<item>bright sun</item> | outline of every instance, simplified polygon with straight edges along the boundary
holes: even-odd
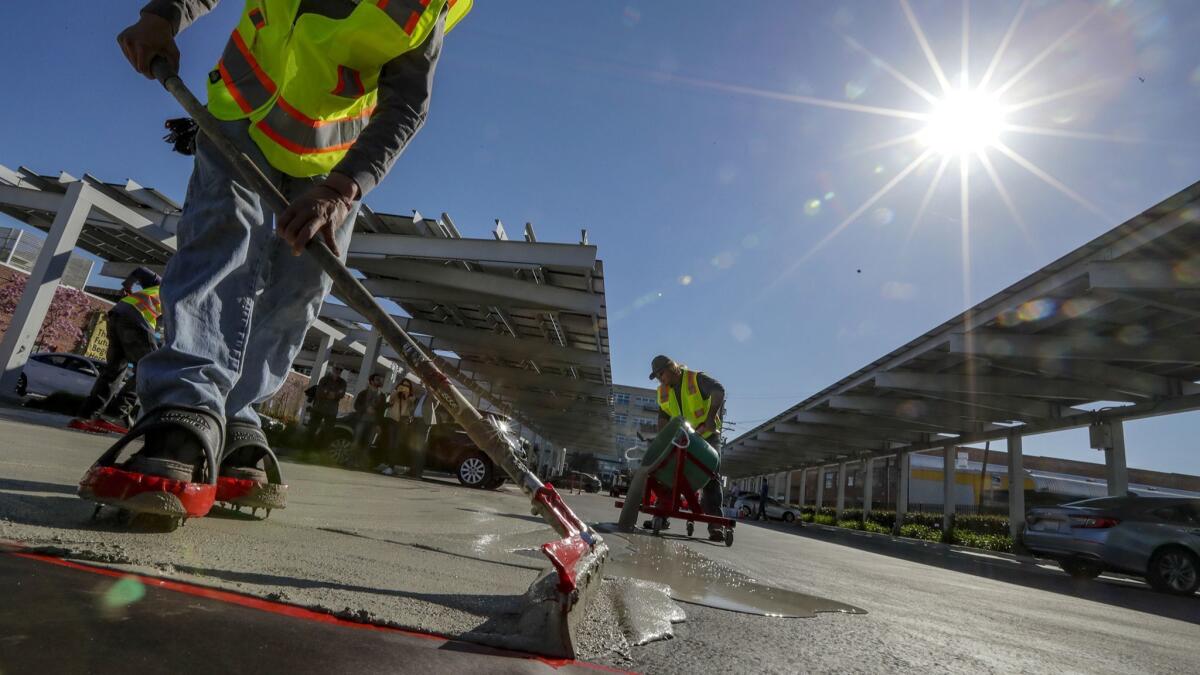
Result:
[[[950,92],[936,103],[929,116],[927,125],[920,135],[921,141],[934,150],[944,155],[961,155],[973,153],[986,149],[998,141],[1005,124],[1003,107],[996,98],[979,91],[957,90]]]

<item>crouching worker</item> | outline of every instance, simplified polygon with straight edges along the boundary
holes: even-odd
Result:
[[[113,403],[117,403],[116,416],[126,424],[137,401],[134,388],[138,363],[157,348],[158,340],[155,334],[162,311],[160,296],[161,277],[145,267],[139,267],[129,274],[122,286],[124,296],[106,314],[108,344],[105,365],[101,370],[89,395],[82,404],[77,417],[68,424],[69,428],[98,433],[128,433],[128,428],[114,423],[101,414]],[[137,291],[133,290],[134,285],[141,287]]]
[[[129,434],[101,456],[80,483],[80,497],[161,518],[163,526],[206,515],[216,499],[240,506],[281,508],[286,496],[279,468],[252,406],[280,389],[332,282],[303,247],[318,236],[339,256],[346,252],[360,200],[380,182],[425,120],[444,32],[470,10],[471,1],[385,2],[247,0],[231,37],[207,77],[208,110],[222,122],[223,134],[281,190],[291,204],[278,218],[268,210],[263,199],[203,134],[197,138],[195,164],[178,228],[178,250],[166,268],[161,296],[166,324],[165,345],[139,364],[138,393],[146,412]],[[155,57],[179,64],[175,35],[216,5],[216,0],[152,0],[117,40],[134,69],[149,78]],[[141,449],[126,460],[121,451],[135,439],[145,439]]]

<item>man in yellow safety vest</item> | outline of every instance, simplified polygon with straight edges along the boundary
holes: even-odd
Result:
[[[665,355],[658,355],[652,360],[650,378],[659,380],[658,395],[659,412],[658,423],[660,431],[674,417],[682,416],[720,455],[721,435],[721,420],[725,399],[725,390],[721,384],[703,372],[688,369]],[[712,479],[701,488],[701,506],[705,514],[721,516],[721,488],[718,479]],[[709,524],[709,538],[714,541],[724,541],[724,535],[720,527]]]
[[[203,134],[196,139],[195,164],[178,228],[178,250],[165,271],[163,303],[167,328],[163,347],[142,361],[137,391],[147,412],[129,434],[146,437],[143,449],[122,465],[107,465],[108,452],[81,487],[81,496],[136,512],[172,518],[205,516],[214,499],[255,508],[283,508],[285,487],[253,406],[280,389],[332,283],[310,256],[300,255],[310,238],[321,237],[336,254],[345,256],[361,200],[378,184],[425,121],[444,35],[469,12],[473,0],[245,0],[239,19],[207,79],[208,109],[222,123],[224,134],[285,194],[291,206],[276,219],[259,196]],[[180,62],[174,36],[214,8],[218,0],[149,0],[136,23],[118,35],[118,44],[135,70],[149,77],[155,57]],[[169,480],[144,481],[145,474]]]
[[[101,369],[89,395],[82,404],[77,417],[67,425],[71,428],[92,432],[107,432],[128,433],[129,417],[137,401],[134,389],[138,364],[146,356],[155,350],[158,343],[156,332],[162,309],[159,292],[161,280],[158,274],[144,267],[139,267],[129,274],[122,285],[123,296],[106,314],[108,344],[105,367]],[[101,415],[115,399],[120,403],[116,415],[121,424],[115,424]],[[138,291],[132,290],[135,285],[141,286]]]

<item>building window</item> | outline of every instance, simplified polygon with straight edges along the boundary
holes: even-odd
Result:
[[[628,415],[621,413],[614,413],[614,420],[616,424],[623,425],[627,424],[628,420]]]
[[[653,419],[641,417],[637,417],[633,419],[637,426],[655,426],[657,423],[657,421]]]
[[[850,471],[847,476],[847,486],[854,487],[856,483],[857,471]]]
[[[636,405],[644,407],[652,407],[657,405],[655,400],[652,398],[644,396],[637,396],[635,399]]]
[[[834,474],[827,472],[824,475],[824,487],[831,490],[834,486],[834,482],[833,478]]]
[[[630,394],[619,392],[615,394],[615,404],[620,405],[628,405],[630,402]]]

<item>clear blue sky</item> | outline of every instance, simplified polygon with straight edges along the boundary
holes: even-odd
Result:
[[[1023,233],[978,160],[970,163],[970,270],[964,275],[957,164],[952,163],[918,223],[916,217],[940,160],[923,163],[819,250],[812,248],[923,151],[918,141],[871,147],[922,128],[922,122],[838,108],[844,104],[927,112],[931,105],[913,90],[942,90],[899,4],[877,0],[857,2],[550,2],[478,0],[471,16],[447,39],[429,122],[385,184],[368,199],[376,211],[450,213],[467,236],[485,236],[495,217],[516,228],[531,220],[544,241],[575,241],[584,227],[605,261],[614,376],[618,382],[645,385],[649,359],[661,351],[718,377],[730,391],[730,416],[744,430],[862,366],[1200,178],[1200,43],[1200,5],[1187,1],[1031,2],[990,80],[1000,87],[1045,54],[1002,95],[1006,104],[1059,96],[1009,115],[1009,123],[1048,129],[1058,135],[1003,133],[1001,141],[1070,190],[1073,199],[994,149],[987,154],[1028,231]],[[132,178],[182,200],[191,164],[159,141],[162,120],[179,113],[168,96],[127,69],[113,38],[136,17],[138,3],[76,1],[61,3],[2,3],[0,14],[10,66],[0,71],[0,164],[119,180]],[[1130,465],[1200,474],[1198,413],[1133,423],[1127,427]],[[913,0],[911,6],[938,61],[956,85],[962,66],[963,5],[959,1]],[[185,78],[199,89],[222,47],[242,3],[229,0],[180,37]],[[970,4],[969,82],[978,85],[1020,4],[997,0]],[[1025,451],[1096,460],[1082,431],[1030,438]],[[1095,9],[1088,20],[1059,45],[1054,42]]]

